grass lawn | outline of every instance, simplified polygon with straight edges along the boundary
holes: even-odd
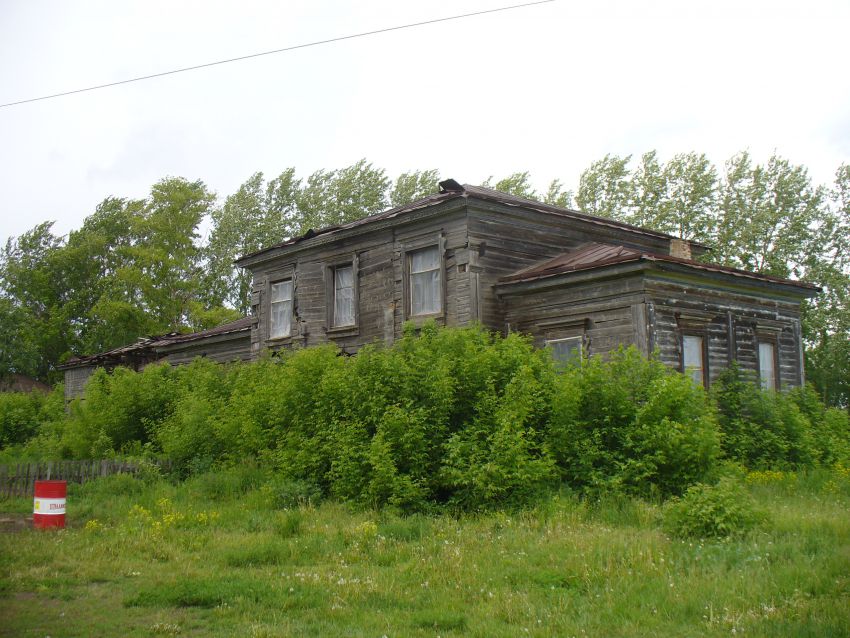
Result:
[[[251,470],[205,474],[177,486],[161,481],[149,485],[123,475],[69,488],[66,531],[0,531],[0,636],[373,636],[731,636],[850,636],[850,482],[845,471],[806,476],[758,475],[748,486],[769,519],[747,537],[728,541],[673,540],[664,534],[658,505],[623,498],[593,503],[563,493],[522,512],[403,517],[331,503],[277,510],[275,495]],[[29,498],[0,503],[5,515],[23,515],[32,508]]]

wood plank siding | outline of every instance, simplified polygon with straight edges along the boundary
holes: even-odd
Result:
[[[757,374],[759,369],[758,344],[761,339],[776,345],[780,388],[802,384],[799,301],[768,290],[759,290],[734,282],[693,281],[693,277],[680,277],[679,282],[668,273],[659,273],[648,267],[630,272],[621,267],[611,269],[607,274],[597,273],[595,279],[588,273],[521,284],[501,284],[499,288],[509,329],[531,334],[536,344],[542,346],[549,340],[572,336],[582,336],[585,355],[605,354],[621,345],[634,345],[645,354],[654,353],[667,365],[681,370],[683,362],[683,336],[690,334],[702,337],[709,385],[734,360],[743,368]]]
[[[251,333],[251,349],[255,356],[265,348],[277,349],[294,345],[308,346],[333,341],[348,353],[354,353],[365,344],[377,341],[389,344],[401,336],[404,322],[409,318],[406,255],[413,250],[434,246],[439,247],[441,263],[441,311],[433,317],[440,325],[455,326],[468,324],[471,319],[469,297],[469,270],[458,267],[468,263],[466,212],[461,206],[450,213],[435,219],[417,219],[405,224],[343,238],[335,242],[317,242],[303,246],[252,267],[254,312],[259,319]],[[357,290],[354,326],[337,329],[331,325],[331,270],[338,265],[355,265],[354,279]],[[271,312],[270,287],[274,282],[292,278],[294,286],[293,322],[289,337],[274,339],[270,336],[268,318]]]
[[[621,244],[638,249],[669,252],[669,240],[655,235],[637,235],[622,228],[596,225],[591,222],[558,217],[541,212],[500,205],[474,202],[469,207],[469,234],[470,250],[473,256],[473,270],[479,273],[478,282],[481,302],[478,318],[483,325],[494,330],[504,330],[507,317],[494,291],[499,279],[544,260],[575,249],[589,242],[603,242]],[[518,324],[515,316],[511,326]]]

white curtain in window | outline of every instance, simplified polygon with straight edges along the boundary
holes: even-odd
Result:
[[[354,325],[355,321],[354,296],[354,275],[352,266],[334,268],[334,304],[333,327]]]
[[[769,343],[759,343],[759,375],[761,387],[765,389],[776,389],[775,354],[775,344]]]
[[[292,302],[292,280],[286,280],[271,285],[271,310],[270,333],[270,338],[279,338],[289,336],[291,332]]]
[[[411,253],[410,264],[411,316],[437,313],[441,311],[440,272],[440,261],[438,248],[436,246]]]
[[[686,374],[688,374],[697,385],[703,385],[704,381],[703,337],[692,335],[685,335],[683,338],[683,362]]]

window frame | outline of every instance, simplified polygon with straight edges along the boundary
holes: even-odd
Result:
[[[293,275],[268,281],[268,297],[269,301],[268,312],[268,340],[276,342],[284,341],[293,337],[293,333],[295,314],[295,279]],[[274,305],[277,303],[285,303],[286,301],[290,304],[289,319],[289,330],[287,334],[283,335],[277,335],[273,334],[274,324],[273,320],[274,314]],[[275,301],[273,297],[274,286],[287,282],[290,284],[290,296],[288,300]]]
[[[710,339],[709,328],[714,314],[699,310],[689,309],[677,311],[675,317],[678,330],[678,344],[679,352],[678,371],[687,375],[685,363],[685,336],[698,337],[702,339],[701,355],[702,359],[702,387],[707,390],[711,387],[711,367],[709,355],[709,343]]]
[[[759,335],[756,342],[757,375],[759,386],[762,389],[777,391],[781,390],[781,384],[779,364],[779,354],[778,339]],[[770,346],[772,350],[771,364],[772,366],[773,382],[772,386],[765,385],[765,379],[763,378],[762,363],[763,359],[762,352],[762,345]]]
[[[326,265],[325,271],[326,311],[326,332],[329,336],[358,334],[359,330],[360,311],[359,304],[359,256],[355,254],[330,260]],[[334,324],[336,304],[336,273],[339,268],[352,268],[353,323],[338,326]]]
[[[425,236],[404,242],[404,247],[401,252],[402,268],[402,299],[403,319],[413,321],[415,325],[431,319],[444,320],[446,315],[447,297],[447,281],[445,237],[442,233],[436,234],[430,233]],[[412,276],[411,267],[412,255],[417,252],[435,247],[437,250],[439,281],[437,290],[440,309],[435,312],[412,315]]]
[[[701,368],[701,383],[702,387],[707,389],[709,385],[708,342],[707,330],[682,330],[680,336],[680,363],[679,368],[681,373],[689,376],[688,366],[686,366],[685,355],[685,342],[688,337],[700,339],[700,356],[702,365]],[[690,377],[695,381],[697,380]]]
[[[582,367],[585,354],[585,340],[583,332],[582,334],[546,339],[544,343],[545,347],[549,348],[552,344],[573,341],[578,341],[578,356],[567,360],[562,360],[554,356],[554,349],[553,352],[553,358],[558,368],[564,368],[568,366],[577,364]]]

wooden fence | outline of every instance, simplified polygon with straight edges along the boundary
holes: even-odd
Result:
[[[70,483],[82,483],[97,478],[120,473],[136,474],[139,465],[133,461],[121,460],[85,460],[83,461],[47,461],[0,465],[0,498],[4,498],[33,495],[35,480],[64,480]]]

